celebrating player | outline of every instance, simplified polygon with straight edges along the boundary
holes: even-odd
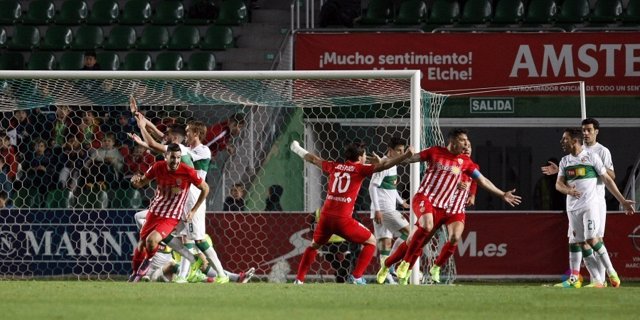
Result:
[[[318,248],[325,244],[334,233],[353,243],[364,244],[354,269],[349,277],[349,282],[355,284],[367,284],[362,276],[372,257],[375,252],[375,238],[369,230],[352,217],[355,202],[363,180],[374,173],[390,168],[413,155],[413,150],[410,146],[405,153],[392,159],[381,159],[375,155],[372,159],[373,165],[364,164],[367,160],[364,146],[359,143],[350,143],[345,146],[344,155],[346,161],[342,163],[324,160],[302,148],[296,140],[291,145],[291,150],[305,160],[313,164],[329,174],[329,186],[318,224],[315,229],[312,243],[306,249],[301,260],[295,282],[297,284],[303,284],[307,272],[317,253]]]
[[[377,274],[377,281],[382,284],[389,271],[389,267],[403,259],[397,269],[397,277],[406,284],[409,276],[409,269],[420,255],[422,248],[430,238],[435,230],[445,221],[446,211],[451,202],[451,198],[461,179],[461,174],[466,174],[475,179],[478,184],[513,207],[521,202],[521,197],[513,194],[516,190],[502,191],[480,173],[476,164],[463,152],[469,145],[467,131],[463,129],[454,129],[449,133],[447,147],[434,146],[426,149],[408,159],[408,162],[424,161],[429,163],[417,193],[411,201],[413,211],[417,218],[416,226],[407,241],[401,244],[386,260]]]

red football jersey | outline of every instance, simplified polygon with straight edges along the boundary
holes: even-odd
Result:
[[[218,152],[225,149],[231,137],[229,129],[229,121],[225,121],[220,123],[215,124],[208,128],[205,137],[205,139],[201,142],[205,145],[210,148],[212,157],[216,156]]]
[[[460,181],[462,174],[470,175],[479,167],[467,156],[462,154],[456,155],[450,152],[447,148],[436,146],[425,149],[420,152],[420,160],[428,163],[428,165],[418,191],[428,197],[433,207],[446,209],[450,204],[450,200]]]
[[[203,180],[199,178],[195,170],[182,162],[175,172],[170,172],[167,165],[166,161],[162,160],[155,163],[144,175],[151,180],[155,179],[157,185],[155,195],[149,207],[149,211],[158,216],[169,218],[178,219],[182,218],[185,203],[188,196],[189,190],[191,184],[200,185]]]
[[[477,183],[472,178],[465,174],[461,178],[461,182],[469,182],[471,183],[469,187],[465,189],[461,190],[457,188],[451,198],[450,204],[446,211],[447,214],[451,214],[466,213],[466,204],[467,200],[470,195],[475,195],[477,190]]]
[[[322,210],[322,215],[341,216],[351,217],[357,197],[364,179],[374,173],[374,167],[371,165],[354,162],[339,163],[330,161],[323,161],[321,169],[329,174],[329,182],[327,194]]]

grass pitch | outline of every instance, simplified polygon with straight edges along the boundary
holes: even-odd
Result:
[[[307,284],[303,285],[254,283],[243,285],[231,284],[220,286],[212,284],[176,284],[146,283],[132,284],[120,282],[94,281],[0,281],[0,304],[2,319],[173,319],[355,319],[515,319],[638,319],[640,287],[628,283],[621,288],[589,289],[564,289],[544,287],[539,284],[479,284],[467,283],[451,286],[387,286],[377,285],[359,286],[339,284]]]

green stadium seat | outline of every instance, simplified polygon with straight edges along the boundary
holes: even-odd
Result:
[[[152,69],[152,61],[151,57],[148,53],[144,52],[129,52],[126,56],[122,69],[127,70],[138,70],[147,71]]]
[[[65,26],[58,25],[54,25],[48,27],[44,38],[40,45],[40,49],[47,50],[57,50],[61,51],[69,48],[73,40],[73,35],[72,31],[69,27]]]
[[[464,5],[460,18],[459,23],[464,24],[480,24],[487,23],[491,18],[493,14],[493,9],[491,4],[489,0],[467,0]]]
[[[626,24],[636,24],[640,23],[640,0],[629,0],[625,11],[622,17],[623,22]]]
[[[168,49],[175,50],[191,50],[195,48],[199,45],[200,39],[200,35],[199,30],[197,27],[189,25],[181,25],[175,27],[172,35],[168,45]]]
[[[527,12],[524,21],[527,24],[547,24],[552,23],[557,13],[557,5],[555,0],[531,0],[527,8]]]
[[[0,70],[24,70],[24,56],[19,52],[6,52],[6,51],[0,54]]]
[[[56,24],[73,25],[77,25],[85,22],[89,12],[87,3],[83,0],[67,0],[62,3],[60,10],[54,19]]]
[[[33,52],[31,55],[29,60],[27,64],[27,70],[56,70],[56,60],[54,55],[50,52],[41,51],[43,52]]]
[[[581,23],[587,20],[590,13],[590,9],[589,0],[564,0],[556,17],[555,21],[562,23]]]
[[[155,12],[151,18],[151,23],[159,25],[175,25],[182,22],[184,18],[184,7],[181,1],[167,0],[163,0],[156,5]]]
[[[136,42],[137,38],[135,29],[132,26],[118,25],[112,28],[108,37],[106,41],[103,45],[104,49],[111,50],[128,50],[135,47]]]
[[[20,21],[22,14],[22,8],[19,2],[15,0],[0,0],[0,24],[7,25],[11,25],[15,24]]]
[[[145,0],[134,0],[132,1],[127,1],[121,15],[120,20],[120,24],[133,25],[142,25],[149,21],[152,11],[149,1]]]
[[[140,38],[138,40],[136,47],[141,50],[161,50],[166,48],[169,42],[170,37],[169,32],[167,27],[163,26],[152,26],[154,25],[145,27]]]
[[[113,0],[98,0],[93,3],[91,10],[87,19],[87,24],[102,25],[110,25],[115,23],[118,21],[119,13],[119,6],[117,1]]]
[[[179,71],[183,69],[183,65],[184,63],[183,58],[181,54],[176,52],[161,52],[156,58],[154,66],[154,70],[175,71]]]
[[[40,38],[40,33],[38,27],[33,26],[18,25],[14,27],[14,32],[7,45],[9,49],[14,50],[21,50],[26,51],[31,50],[39,46]]]
[[[391,0],[371,0],[368,5],[365,13],[358,22],[358,24],[365,25],[384,25],[388,23],[390,18],[391,12]]]
[[[426,21],[428,25],[436,26],[443,25],[452,24],[458,20],[460,13],[460,6],[458,1],[452,0],[436,0],[432,5],[429,15]]]
[[[84,25],[79,27],[76,31],[71,48],[74,50],[94,50],[101,47],[104,40],[104,35],[103,30],[100,26],[88,25]]]
[[[220,5],[218,18],[216,19],[215,24],[220,25],[242,25],[248,21],[247,9],[244,0],[225,0]]]
[[[427,7],[425,3],[421,0],[406,0],[401,2],[398,11],[398,13],[394,21],[394,25],[418,25],[422,23],[427,15]]]
[[[202,41],[200,48],[204,50],[223,50],[234,47],[234,41],[233,32],[231,28],[227,26],[221,26],[213,25],[208,28]]]
[[[7,33],[4,27],[0,27],[0,48],[5,48],[7,44],[7,40],[8,38]]]
[[[47,208],[69,208],[69,198],[71,197],[69,189],[54,189],[47,194],[45,202]]]
[[[495,7],[494,16],[492,20],[492,24],[500,24],[505,25],[512,24],[516,24],[521,22],[524,16],[525,12],[525,8],[524,4],[522,0],[499,0]]]
[[[44,25],[52,23],[55,15],[55,4],[50,0],[33,0],[35,1],[30,1],[28,9],[22,19],[23,24]]]
[[[58,64],[58,70],[81,70],[84,65],[84,52],[65,51],[60,57]]]
[[[193,52],[190,57],[187,64],[187,69],[190,70],[211,71],[216,69],[216,59],[214,54],[209,52]]]
[[[613,23],[622,19],[623,7],[621,0],[599,0],[595,4],[593,12],[589,20],[595,23]]]
[[[100,52],[96,54],[97,56],[97,61],[100,65],[102,70],[119,70],[120,66],[120,58],[118,54],[114,52]]]

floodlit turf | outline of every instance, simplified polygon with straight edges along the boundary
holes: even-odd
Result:
[[[598,289],[564,289],[544,287],[538,284],[480,284],[466,283],[454,286],[389,286],[375,285],[361,286],[334,284],[306,284],[302,286],[254,283],[245,285],[231,284],[220,286],[209,284],[172,284],[150,283],[129,284],[121,282],[37,281],[0,281],[0,304],[2,319],[258,319],[376,319],[573,319],[638,319],[640,286]]]

